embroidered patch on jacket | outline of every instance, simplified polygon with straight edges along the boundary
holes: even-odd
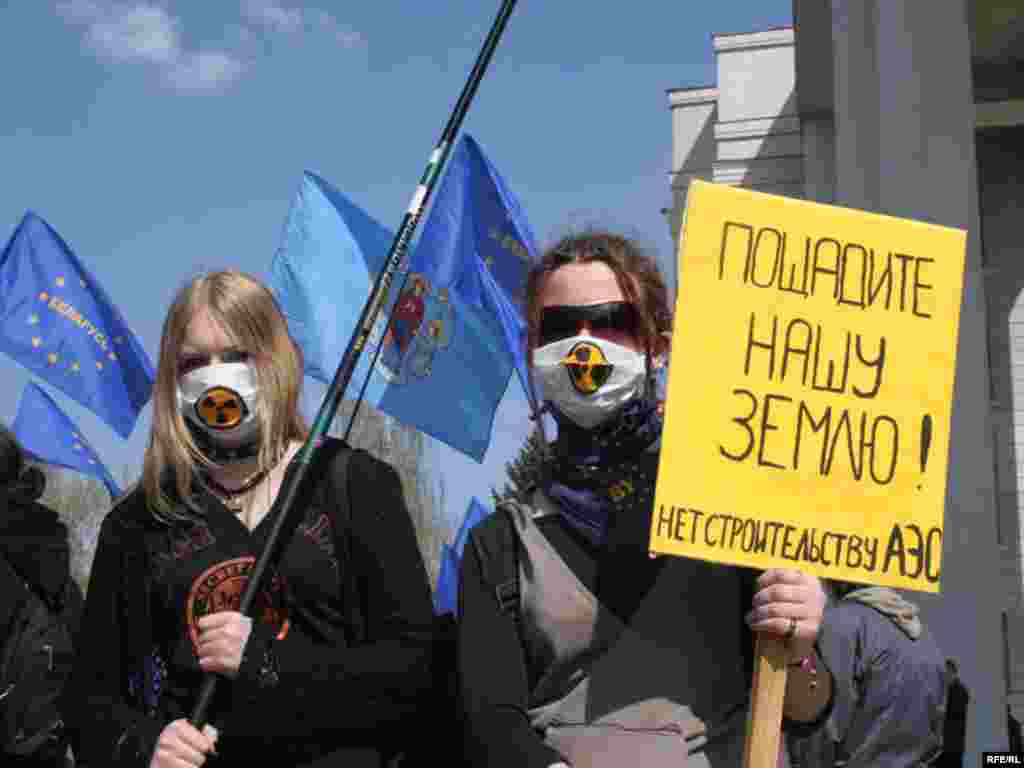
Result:
[[[174,568],[177,562],[189,558],[216,543],[216,539],[205,524],[196,524],[185,530],[172,531],[169,535],[170,542],[165,549],[155,545],[151,547],[152,562],[155,576],[158,582],[163,581],[168,571]]]
[[[204,616],[224,610],[239,611],[241,599],[255,560],[251,555],[217,563],[206,570],[192,583],[186,602],[186,623],[194,650],[198,645],[198,622]],[[278,629],[277,638],[282,639],[287,635],[290,624],[285,606],[282,577],[275,573],[267,586],[260,590],[255,601],[255,610],[251,613],[257,619]]]
[[[332,524],[329,516],[325,513],[321,513],[312,523],[304,522],[299,526],[299,531],[328,556],[332,569],[338,570],[338,563],[335,551]]]

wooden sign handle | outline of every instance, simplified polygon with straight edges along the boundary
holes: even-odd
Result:
[[[748,715],[743,767],[748,768],[777,768],[784,701],[787,678],[787,662],[788,658],[785,639],[759,631],[756,635],[755,662],[750,709]]]

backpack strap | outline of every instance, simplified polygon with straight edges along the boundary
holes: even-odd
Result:
[[[489,585],[494,585],[495,597],[502,612],[508,614],[518,625],[520,600],[519,565],[519,549],[521,545],[511,517],[514,512],[508,507],[507,502],[498,504],[492,521],[474,528],[470,538],[479,561],[484,582]]]

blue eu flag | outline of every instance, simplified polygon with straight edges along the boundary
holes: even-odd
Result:
[[[434,594],[435,615],[442,615],[448,613],[457,614],[458,598],[458,562],[451,547],[443,543],[441,554],[441,565],[436,588]]]
[[[519,240],[526,228],[519,208],[471,138],[464,138],[456,148],[420,241],[395,283],[405,287],[397,296],[391,294],[356,370],[348,397],[353,400],[367,375],[366,402],[404,423],[430,435],[481,462],[488,446],[495,412],[514,368],[522,358],[522,313],[515,303],[522,300],[530,245]],[[306,358],[306,373],[327,383],[331,380],[393,239],[390,233],[325,181],[307,172],[288,218],[282,243],[274,257],[269,280],[289,321],[290,329]],[[381,346],[378,361],[370,371],[372,352]]]
[[[102,481],[113,499],[121,496],[121,491],[109,472],[78,428],[45,391],[32,381],[25,386],[16,416],[11,428],[26,451],[37,461],[70,469],[92,476]]]
[[[155,373],[149,357],[97,280],[88,271],[58,234],[40,216],[27,212],[0,256],[0,350],[99,416],[124,438],[129,437],[140,411],[150,397]]]

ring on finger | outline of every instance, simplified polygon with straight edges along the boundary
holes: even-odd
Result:
[[[794,637],[797,629],[798,619],[792,617],[788,620],[791,621],[784,637],[788,641]]]

